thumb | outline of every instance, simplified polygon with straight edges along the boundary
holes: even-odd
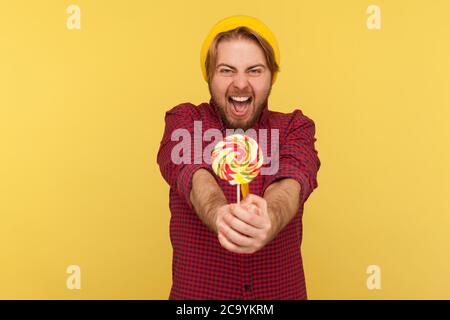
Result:
[[[240,202],[243,204],[250,204],[251,202],[252,196],[253,195],[249,194]]]

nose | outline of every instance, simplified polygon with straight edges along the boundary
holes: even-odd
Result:
[[[249,83],[248,79],[245,74],[236,73],[233,79],[233,84],[234,88],[240,91],[244,91],[249,87]]]

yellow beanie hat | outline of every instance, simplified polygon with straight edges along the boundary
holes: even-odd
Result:
[[[205,81],[208,81],[208,77],[205,64],[208,51],[210,46],[217,34],[224,32],[229,31],[238,27],[243,26],[247,27],[255,31],[262,37],[271,45],[274,52],[275,60],[279,66],[280,64],[280,55],[278,45],[275,37],[268,27],[259,20],[253,17],[247,16],[237,15],[239,16],[232,16],[224,19],[218,22],[211,30],[204,41],[201,49],[200,58],[201,68]],[[272,84],[275,83],[277,76],[277,71],[273,76]]]

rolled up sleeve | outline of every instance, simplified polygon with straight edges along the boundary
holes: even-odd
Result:
[[[299,200],[301,208],[312,192],[318,186],[317,179],[317,173],[320,167],[321,163],[318,157],[318,153],[315,147],[315,125],[313,121],[307,117],[299,110],[295,110],[288,127],[286,135],[283,139],[280,139],[279,148],[279,166],[278,170],[275,174],[267,176],[264,182],[264,191],[271,184],[276,181],[286,178],[290,178],[294,179],[300,184],[301,188]]]
[[[194,163],[194,153],[197,146],[194,142],[194,121],[199,120],[198,118],[196,107],[190,104],[181,104],[166,112],[165,119],[165,129],[163,137],[161,141],[157,157],[157,161],[162,175],[171,188],[181,194],[191,209],[190,195],[192,188],[192,176],[197,170],[202,169],[210,170],[209,166],[202,160],[200,164]],[[174,147],[181,142],[172,140],[172,132],[177,129],[185,130],[190,137],[190,142],[185,150],[190,153],[188,163],[174,163],[172,153]],[[201,141],[198,147],[201,148]],[[196,151],[201,152],[201,149]]]

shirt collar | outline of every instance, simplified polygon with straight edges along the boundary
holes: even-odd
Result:
[[[269,113],[267,100],[266,102],[261,113],[259,118],[256,122],[253,127],[259,127],[267,125]],[[221,114],[219,108],[214,101],[212,97],[211,96],[209,103],[212,107],[214,111],[214,113],[219,120],[221,128],[224,130],[225,126],[222,120]]]

